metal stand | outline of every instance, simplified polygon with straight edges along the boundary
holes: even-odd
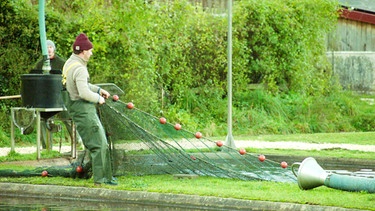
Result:
[[[71,127],[72,131],[71,136],[71,156],[74,160],[76,157],[76,142],[77,144],[76,139],[76,129],[75,125],[73,121],[71,121]]]
[[[65,110],[62,108],[28,108],[26,109],[31,110],[35,112],[36,116],[36,127],[37,135],[36,139],[37,147],[37,157],[38,161],[40,159],[41,135],[40,129],[41,127],[40,120],[41,122],[41,112],[60,112]],[[14,107],[12,108],[11,109],[11,116],[12,114],[11,123],[11,151],[15,151],[15,150],[14,127],[15,123],[13,118],[15,110],[24,109],[26,108],[18,107]],[[71,155],[74,159],[76,156],[76,143],[75,126],[73,122],[72,123],[72,130],[71,143]]]

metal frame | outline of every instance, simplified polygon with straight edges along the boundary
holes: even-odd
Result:
[[[36,125],[37,135],[36,139],[37,145],[37,160],[41,159],[40,158],[41,150],[40,152],[41,140],[40,142],[41,136],[40,128],[41,126],[40,122],[41,120],[41,112],[56,112],[65,111],[65,109],[63,108],[32,108],[18,107],[15,107],[11,108],[11,116],[13,116],[15,110],[24,109],[26,109],[34,111],[36,115]],[[76,131],[74,122],[72,120],[72,124],[71,149],[71,156],[72,158],[76,158],[76,134],[75,136]],[[11,119],[11,151],[15,151],[15,141],[14,126],[15,124],[12,117]]]

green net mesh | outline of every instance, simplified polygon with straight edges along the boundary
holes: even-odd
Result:
[[[261,162],[257,155],[250,153],[240,154],[239,150],[224,145],[219,147],[216,142],[204,137],[197,137],[195,133],[190,132],[182,128],[175,128],[176,125],[160,121],[160,119],[134,107],[128,107],[128,103],[125,103],[120,100],[108,100],[105,104],[98,107],[98,113],[106,131],[111,152],[113,171],[116,176],[131,174],[137,175],[156,174],[183,174],[209,176],[224,178],[235,178],[245,180],[263,180],[283,182],[296,182],[296,178],[292,172],[290,167],[281,167],[280,163],[267,159]],[[87,152],[85,150],[71,165],[65,166],[53,166],[18,172],[11,170],[4,170],[0,171],[0,176],[35,176],[40,175],[44,171],[48,171],[48,176],[60,176],[77,178],[89,178],[92,176],[91,163]],[[122,92],[118,87],[112,84],[101,84],[101,87],[113,94]],[[81,171],[77,171],[77,167],[83,167]]]
[[[289,167],[284,168],[278,163],[267,159],[262,162],[258,159],[258,155],[248,153],[244,154],[240,154],[238,150],[225,146],[218,147],[216,142],[204,137],[196,137],[194,133],[188,131],[181,128],[176,129],[174,124],[167,123],[162,123],[158,117],[153,116],[134,107],[128,109],[128,103],[125,103],[120,100],[116,101],[108,100],[105,105],[99,107],[99,111],[101,120],[107,132],[108,139],[111,145],[114,171],[116,175],[122,175],[131,172],[135,174],[146,174],[153,171],[151,169],[162,169],[162,173],[175,174],[190,174],[210,176],[225,178],[236,178],[244,180],[265,180],[287,182],[295,182],[296,179]],[[132,152],[142,152],[148,156],[137,156]],[[143,168],[138,168],[130,169],[130,166],[136,166],[137,162]]]
[[[60,177],[64,177],[77,178],[88,179],[92,177],[91,161],[86,162],[82,163],[77,161],[78,162],[74,162],[69,165],[59,166],[54,166],[38,167],[34,169],[29,169],[21,171],[16,171],[12,169],[2,169],[0,172],[0,176],[5,177],[30,177],[37,176]],[[77,167],[81,168],[83,170],[81,171],[77,171]]]

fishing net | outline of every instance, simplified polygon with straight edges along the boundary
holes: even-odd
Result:
[[[0,172],[0,176],[5,177],[31,177],[38,176],[53,177],[57,176],[62,177],[79,178],[88,179],[92,177],[91,161],[90,161],[82,163],[78,162],[74,162],[69,165],[59,166],[54,166],[38,167],[34,169],[29,169],[21,171],[16,171],[12,169],[2,169]],[[82,170],[77,170],[80,169]]]
[[[149,173],[154,171],[151,169],[162,169],[162,173],[175,174],[181,174],[211,176],[223,178],[235,178],[245,180],[264,180],[284,182],[295,182],[296,179],[289,167],[282,168],[280,164],[271,160],[260,161],[257,155],[249,153],[242,154],[236,149],[228,147],[224,145],[221,146],[216,142],[179,127],[181,125],[175,125],[162,121],[166,119],[153,116],[136,108],[130,103],[125,103],[120,100],[115,101],[107,100],[106,104],[99,107],[100,118],[107,132],[108,139],[112,150],[113,168],[118,176],[129,173],[131,167],[138,163],[138,167],[134,168],[132,173],[140,175]]]
[[[278,163],[269,159],[261,160],[257,155],[250,153],[242,153],[237,149],[222,145],[198,134],[186,130],[179,125],[174,125],[168,122],[163,118],[158,118],[135,107],[130,103],[126,103],[119,100],[108,100],[105,104],[98,107],[98,113],[106,132],[111,152],[113,171],[116,176],[131,174],[137,175],[162,174],[210,176],[222,178],[235,178],[243,180],[263,180],[283,182],[296,182],[296,178],[293,174],[290,167],[283,167]],[[8,171],[0,171],[0,176],[31,176],[40,175],[44,171],[48,171],[48,176],[60,176],[77,178],[90,178],[92,174],[90,158],[85,150],[70,166],[53,166],[46,168],[39,168],[22,172]],[[101,84],[100,86],[113,94],[124,94],[115,84]]]

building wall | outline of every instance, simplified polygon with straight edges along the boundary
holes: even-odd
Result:
[[[367,23],[356,21],[340,18],[337,27],[335,31],[328,36],[327,50],[330,51],[375,51],[375,25]]]
[[[370,94],[375,93],[375,51],[372,52],[368,51],[335,51],[327,52],[327,55],[330,60],[332,64],[334,74],[339,80],[344,89],[349,90]]]

